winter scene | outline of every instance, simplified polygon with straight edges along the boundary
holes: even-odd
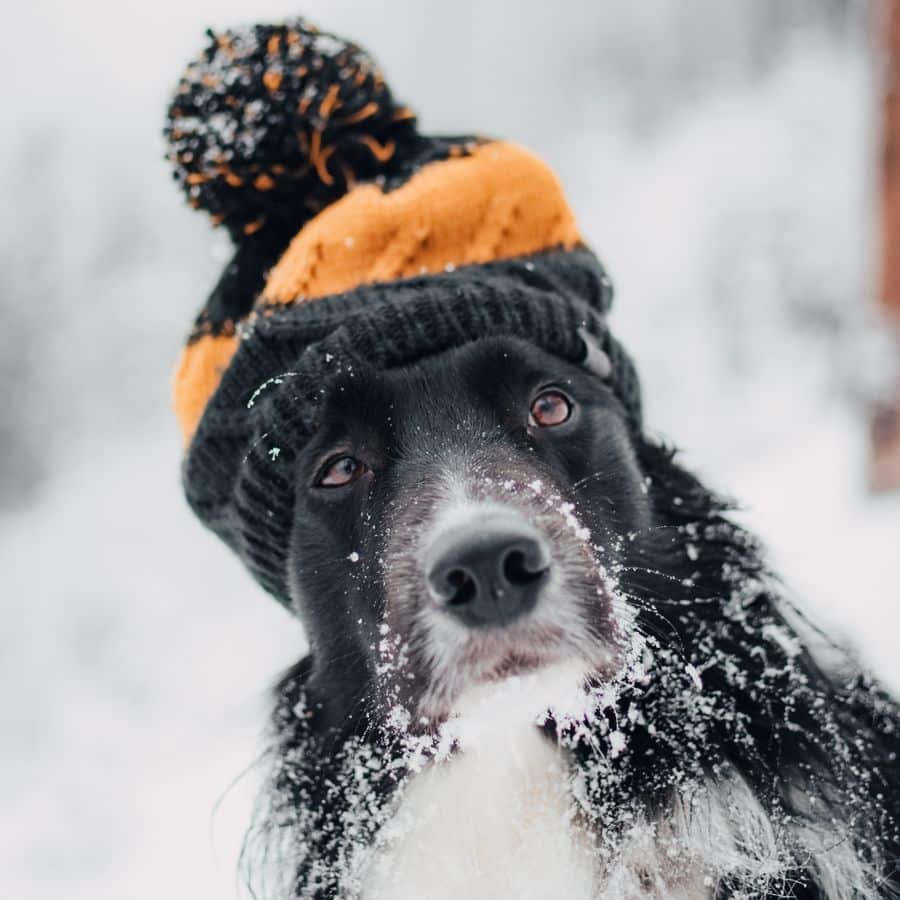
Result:
[[[0,445],[0,896],[25,900],[157,900],[161,897],[383,900],[635,900],[639,898],[851,900],[900,896],[900,169],[900,0],[559,0],[420,0],[119,4],[38,0],[9,11],[0,44],[10,61],[0,153],[0,316],[4,402]]]

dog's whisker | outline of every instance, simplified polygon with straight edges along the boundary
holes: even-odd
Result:
[[[573,492],[577,491],[583,486],[596,479],[609,477],[613,470],[610,466],[596,471],[576,481],[572,484],[571,489]]]

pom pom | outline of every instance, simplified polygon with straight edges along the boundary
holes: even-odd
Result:
[[[416,142],[415,117],[409,109],[396,104],[375,63],[363,49],[296,19],[285,24],[209,34],[210,43],[200,59],[188,66],[169,110],[165,133],[176,180],[182,185],[192,206],[209,211],[215,224],[227,226],[236,242],[265,228],[293,234],[303,223],[359,181],[370,180],[403,165]]]

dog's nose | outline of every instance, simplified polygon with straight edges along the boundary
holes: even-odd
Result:
[[[473,525],[447,530],[436,537],[426,556],[426,575],[431,596],[444,609],[472,627],[501,626],[532,610],[548,577],[551,559],[548,544],[544,537],[526,521],[513,515],[493,515]]]

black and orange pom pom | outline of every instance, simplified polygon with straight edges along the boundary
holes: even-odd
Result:
[[[218,34],[209,31],[210,43],[201,58],[188,66],[169,110],[165,132],[175,176],[194,207],[206,209],[216,223],[227,227],[236,241],[273,225],[280,231],[293,231],[357,182],[371,179],[401,164],[416,141],[415,115],[395,101],[371,57],[358,46],[319,30],[299,19],[281,25],[261,26]]]

